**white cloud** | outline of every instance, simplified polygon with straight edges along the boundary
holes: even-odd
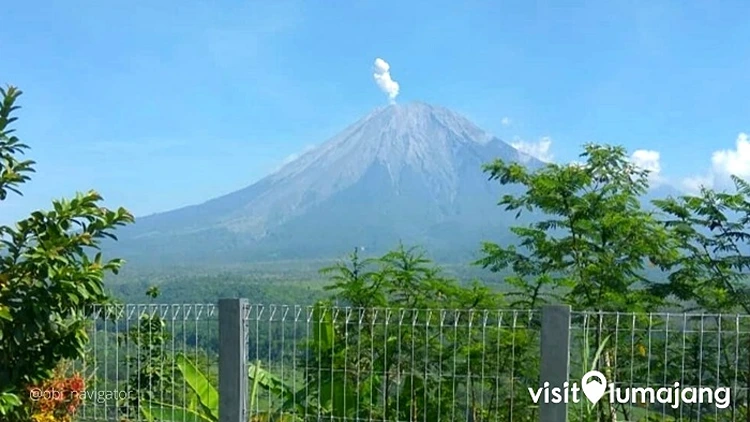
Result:
[[[683,179],[682,183],[685,188],[691,192],[695,192],[699,191],[701,186],[709,188],[715,187],[718,185],[726,187],[731,185],[730,176],[734,175],[744,179],[750,178],[750,139],[747,133],[740,133],[735,142],[735,149],[730,149],[718,150],[713,153],[711,159],[711,168],[705,174],[688,177]]]
[[[553,155],[550,150],[552,139],[549,137],[542,137],[538,142],[529,142],[521,140],[517,140],[511,144],[512,146],[520,151],[538,159],[544,162],[553,162]]]
[[[746,133],[740,133],[736,141],[736,150],[723,150],[715,151],[712,156],[712,166],[715,173],[722,175],[735,175],[744,178],[750,176],[750,142]]]
[[[501,120],[501,125],[506,127],[511,125],[512,121],[509,117],[503,117]]]
[[[710,173],[702,176],[696,176],[688,177],[682,180],[682,187],[690,193],[698,193],[702,187],[711,188],[714,184],[714,175]]]
[[[380,58],[376,58],[374,65],[374,72],[373,76],[377,84],[383,92],[387,94],[391,103],[395,103],[395,98],[398,96],[400,88],[399,83],[392,79],[390,72],[390,65],[384,60]]]
[[[631,155],[630,160],[632,163],[644,170],[649,171],[649,178],[652,182],[657,182],[661,180],[661,174],[660,155],[659,151],[639,149],[634,151]]]

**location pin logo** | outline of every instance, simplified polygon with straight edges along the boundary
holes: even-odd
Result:
[[[593,370],[588,372],[583,376],[581,381],[582,385],[581,389],[585,395],[592,404],[596,404],[604,395],[606,388],[606,379],[601,372]]]

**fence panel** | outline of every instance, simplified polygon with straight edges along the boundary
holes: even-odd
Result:
[[[581,396],[579,403],[568,403],[566,413],[550,412],[549,420],[594,421],[747,421],[750,388],[750,315],[655,314],[570,312],[557,319],[550,311],[500,310],[372,309],[270,305],[251,305],[235,298],[236,312],[233,328],[221,335],[237,343],[221,346],[219,305],[105,305],[94,307],[89,323],[89,352],[72,367],[86,378],[84,403],[75,421],[101,421],[144,420],[148,413],[158,421],[198,421],[197,413],[218,421],[220,349],[225,370],[241,387],[246,377],[247,391],[235,395],[248,400],[234,417],[251,421],[527,421],[542,421],[541,403],[534,403],[528,388],[537,388],[557,371],[568,369],[568,382],[580,384],[583,374],[596,368],[616,387],[615,397],[608,393],[593,407]],[[685,391],[696,391],[703,402],[681,396]],[[731,389],[731,396],[721,395],[725,388]],[[656,397],[671,390],[672,397]]]
[[[580,383],[582,375],[593,368],[599,371],[616,387],[613,395],[608,392],[594,408],[585,400],[569,406],[571,420],[599,420],[635,421],[654,420],[677,421],[748,421],[748,385],[750,381],[748,362],[750,358],[750,316],[744,315],[601,313],[573,312],[571,326],[571,381]]]
[[[93,308],[89,322],[89,349],[84,359],[73,363],[73,370],[82,374],[85,380],[83,403],[74,420],[82,422],[99,421],[145,420],[147,412],[157,420],[200,420],[190,416],[191,403],[196,406],[199,401],[193,387],[217,386],[218,373],[218,312],[214,304],[183,304],[179,305],[141,304],[101,305]],[[202,400],[210,402],[219,399],[215,389],[204,387]]]
[[[257,418],[286,415],[288,420],[385,421],[497,421],[538,420],[538,409],[531,405],[527,387],[539,383],[539,313],[527,311],[479,311],[463,310],[322,308],[293,306],[253,305],[248,314],[250,374],[257,370],[259,384],[250,383],[250,415]]]

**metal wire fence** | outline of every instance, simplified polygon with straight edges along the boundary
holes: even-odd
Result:
[[[570,421],[747,421],[750,378],[750,315],[640,314],[570,312],[560,333],[543,326],[543,311],[506,310],[372,309],[268,305],[243,306],[241,334],[223,330],[218,305],[189,305],[109,305],[95,308],[90,323],[89,354],[74,367],[86,376],[85,404],[77,413],[77,421],[141,421],[218,421],[220,343],[237,334],[246,359],[235,367],[246,373],[248,395],[241,397],[247,421],[524,421],[553,420],[542,411],[545,401],[563,407]],[[600,371],[610,388],[594,406],[574,386],[583,386],[582,375],[592,370]],[[543,336],[567,336],[570,345],[541,356]],[[569,387],[543,384],[549,367],[565,368]],[[555,403],[555,386],[566,400]]]
[[[96,306],[91,311],[89,330],[89,350],[84,359],[74,363],[73,369],[85,377],[83,404],[76,414],[76,421],[140,421],[156,415],[156,421],[168,416],[168,420],[181,421],[190,413],[184,410],[193,408],[195,403],[190,370],[199,370],[215,386],[218,378],[218,311],[214,304],[187,304],[173,305],[129,304]]]
[[[375,421],[428,421],[509,420],[534,414],[526,386],[538,383],[539,313],[532,311],[481,311],[459,310],[325,308],[254,305],[247,312],[250,363],[262,365],[284,385],[283,389],[251,389],[249,414],[255,417],[294,415],[302,420]]]
[[[573,312],[571,318],[570,381],[581,383],[583,374],[595,368],[605,376],[609,388],[598,404],[593,407],[586,399],[568,406],[572,420],[644,421],[648,420],[681,421],[748,421],[748,399],[750,380],[750,315],[598,313]]]

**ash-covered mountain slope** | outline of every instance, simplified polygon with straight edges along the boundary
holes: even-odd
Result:
[[[270,175],[243,189],[201,204],[137,219],[136,224],[121,231],[114,251],[133,261],[231,261],[338,257],[359,245],[373,252],[388,250],[401,241],[407,244],[422,244],[439,257],[462,259],[478,249],[480,240],[497,238],[514,221],[496,205],[503,190],[511,189],[487,180],[480,166],[496,158],[521,162],[531,167],[542,166],[542,162],[495,138],[455,112],[421,102],[379,108],[350,126],[339,134]]]

